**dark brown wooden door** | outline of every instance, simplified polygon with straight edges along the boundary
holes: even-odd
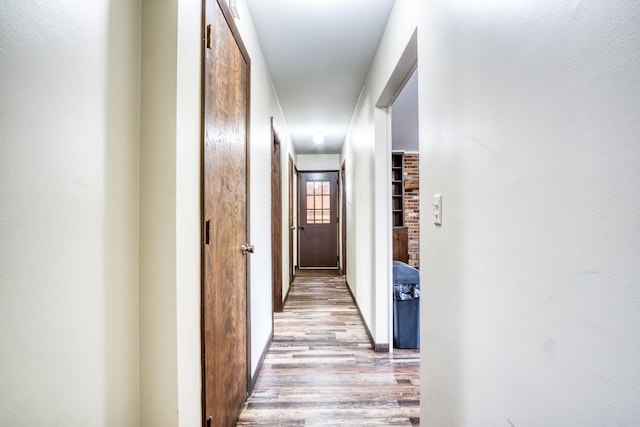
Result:
[[[271,121],[272,139],[271,168],[272,168],[271,179],[272,203],[272,276],[273,299],[272,303],[274,312],[282,312],[283,307],[282,294],[282,219],[281,162],[280,141],[275,131],[272,117]]]
[[[203,422],[204,426],[228,427],[234,425],[247,395],[248,385],[247,306],[247,257],[241,248],[248,240],[247,213],[247,134],[249,67],[248,58],[237,42],[233,31],[225,19],[226,6],[220,6],[216,0],[205,0],[205,47],[204,52],[203,95],[203,268],[202,316],[203,334],[202,346],[203,358]]]
[[[341,202],[342,208],[341,223],[342,225],[341,230],[342,240],[341,238],[342,246],[342,274],[346,276],[347,272],[347,228],[346,223],[347,219],[346,198],[346,164],[347,163],[343,162],[341,170],[341,178],[340,182],[342,198]]]
[[[338,171],[334,172],[299,172],[299,204],[300,208],[299,217],[299,264],[301,268],[337,268],[338,264],[338,226],[337,191]]]
[[[294,264],[295,264],[293,251],[294,245],[293,245],[295,225],[294,224],[293,206],[294,202],[294,166],[292,157],[289,154],[288,161],[288,182],[289,190],[288,188],[289,206],[288,216],[289,234],[288,232],[289,240],[289,257],[288,261],[289,267],[289,289],[290,289],[293,281],[294,273]]]

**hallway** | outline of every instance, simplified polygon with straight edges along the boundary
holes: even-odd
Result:
[[[372,350],[360,317],[342,276],[303,273],[296,276],[283,312],[274,314],[274,337],[260,373],[253,393],[245,405],[238,422],[238,426],[366,425],[371,426],[406,426],[419,425],[419,350],[396,350],[392,353],[376,353]]]

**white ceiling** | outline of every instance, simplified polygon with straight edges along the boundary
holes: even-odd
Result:
[[[394,0],[247,0],[247,4],[296,150],[300,154],[340,153],[348,127],[367,74],[386,25]],[[319,131],[326,136],[323,145],[313,144],[312,136]]]

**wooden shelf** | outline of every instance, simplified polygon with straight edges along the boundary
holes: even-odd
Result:
[[[392,212],[393,240],[392,244],[393,252],[393,259],[408,263],[408,229],[404,225],[404,193],[405,189],[404,172],[404,153],[395,151],[392,155],[392,168],[391,173],[392,183]]]
[[[392,169],[391,173],[392,181],[392,225],[395,227],[404,226],[404,154],[396,152],[397,153],[392,153]]]

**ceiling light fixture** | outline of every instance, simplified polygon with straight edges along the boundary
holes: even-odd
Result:
[[[323,143],[325,138],[324,139],[324,135],[320,133],[316,133],[313,137],[313,142],[317,145],[319,145]]]

